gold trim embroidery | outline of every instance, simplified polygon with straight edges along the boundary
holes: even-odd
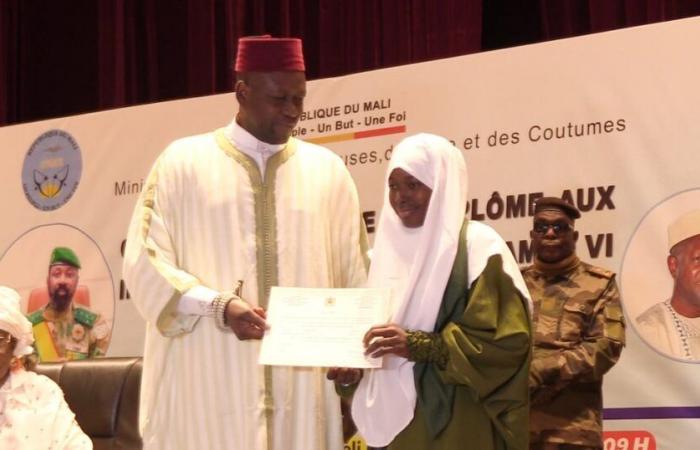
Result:
[[[276,207],[275,202],[275,189],[276,173],[279,167],[287,161],[296,152],[296,144],[294,139],[290,139],[284,149],[274,154],[267,161],[263,181],[260,170],[253,159],[235,147],[226,136],[223,129],[218,129],[215,133],[216,142],[222,150],[242,166],[248,173],[253,191],[254,199],[256,234],[256,260],[258,287],[258,304],[267,310],[268,298],[271,286],[278,284],[278,261]],[[265,389],[264,400],[268,445],[268,449],[272,449],[273,423],[272,366],[264,366],[264,385]]]
[[[173,287],[175,291],[159,315],[156,321],[156,327],[165,337],[173,337],[191,331],[199,320],[200,316],[183,315],[177,311],[177,305],[181,296],[188,290],[197,285],[196,281],[184,283],[177,278],[168,275],[169,271],[159,259],[155,248],[148,244],[152,217],[152,211],[155,204],[155,199],[158,180],[158,168],[160,164],[159,158],[148,178],[142,194],[141,208],[145,209],[141,217],[141,236],[142,244],[150,262],[156,269]]]

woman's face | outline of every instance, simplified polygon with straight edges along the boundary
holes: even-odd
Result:
[[[390,173],[388,181],[389,193],[389,200],[392,207],[404,225],[409,228],[417,228],[423,225],[430,201],[432,190],[413,176],[400,168],[396,168]]]
[[[0,330],[0,382],[6,378],[10,368],[10,363],[12,359],[16,344],[16,341],[11,334],[4,330]]]

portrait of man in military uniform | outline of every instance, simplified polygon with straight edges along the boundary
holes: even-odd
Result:
[[[105,355],[108,347],[111,334],[110,327],[101,315],[91,310],[83,304],[76,302],[81,264],[74,251],[66,247],[55,247],[51,253],[46,282],[49,302],[28,314],[35,340],[35,348],[41,362],[50,362],[91,358]]]

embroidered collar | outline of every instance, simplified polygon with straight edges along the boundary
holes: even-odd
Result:
[[[245,129],[238,124],[235,119],[225,128],[226,137],[240,150],[257,160],[258,159],[257,155],[267,155],[267,157],[280,151],[286,146],[286,143],[282,144],[269,144],[258,139]]]
[[[677,313],[671,304],[670,299],[662,303],[672,318],[674,328],[678,337],[679,337],[681,344],[682,358],[690,360],[694,358],[691,351],[689,339],[700,337],[700,330],[699,330],[689,322],[689,320]]]

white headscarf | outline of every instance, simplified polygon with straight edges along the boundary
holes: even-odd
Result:
[[[20,309],[20,297],[18,293],[12,289],[4,286],[0,286],[0,329],[8,332],[18,341],[13,354],[18,357],[31,354],[33,351],[32,345],[34,341],[32,330],[32,326],[28,319],[23,315]]]
[[[394,149],[386,177],[387,181],[393,169],[401,168],[433,190],[423,226],[415,229],[406,228],[389,203],[389,189],[385,188],[384,203],[379,221],[367,284],[372,287],[392,287],[391,321],[406,329],[433,332],[443,296],[455,259],[467,201],[467,176],[466,165],[460,151],[444,138],[429,134],[418,134],[404,139]],[[370,446],[385,446],[412,421],[416,402],[416,393],[413,374],[413,362],[394,356],[386,356],[382,369],[368,370],[353,398],[352,414],[359,431]]]

